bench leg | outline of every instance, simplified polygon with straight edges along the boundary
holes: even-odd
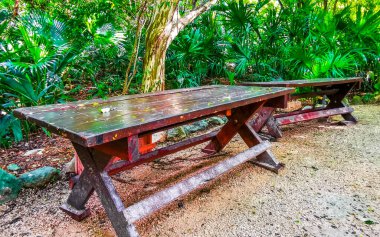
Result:
[[[250,121],[250,127],[251,125],[255,132],[261,132],[261,131],[265,125],[266,126],[268,130],[268,134],[273,137],[276,138],[280,138],[282,137],[282,133],[277,123],[275,118],[273,116],[275,109],[271,107],[263,107],[256,115],[252,121]]]
[[[337,92],[337,93],[331,95],[327,95],[327,96],[330,100],[329,104],[326,107],[326,109],[339,108],[349,107],[342,102],[343,100],[350,91],[356,84],[357,83],[351,83],[349,84],[345,84],[337,86],[338,91]],[[346,120],[355,123],[359,122],[358,121],[351,113],[345,113],[340,115]]]
[[[274,112],[274,108],[268,107],[263,107],[255,114],[254,119],[253,118],[250,122],[250,124],[252,127],[256,132],[260,132],[266,124],[269,118],[273,116]]]
[[[238,133],[249,147],[252,147],[259,144],[263,142],[256,132],[254,128],[248,123],[249,118],[258,110],[260,109],[263,104],[259,103],[252,107],[248,107],[246,106],[238,108],[234,110],[226,125],[223,127],[221,129],[214,139],[206,146],[207,151],[217,152],[224,148],[227,143]],[[280,168],[284,166],[276,160],[272,153],[267,150],[256,157],[256,159],[252,162],[261,167],[268,169],[277,173]]]
[[[284,165],[278,161],[275,157],[270,151],[271,150],[266,150],[266,151],[257,156],[256,159],[252,160],[251,162],[258,166],[272,171],[276,173],[281,169]],[[262,140],[252,128],[249,124],[244,124],[239,130],[239,134],[247,145],[248,147],[252,147],[263,142]]]
[[[273,137],[277,138],[281,138],[282,137],[282,133],[277,122],[275,118],[271,115],[267,121],[266,124],[266,126],[268,130],[268,134],[272,136]]]
[[[356,117],[351,114],[353,113],[349,113],[347,114],[342,114],[342,117],[347,121],[354,122],[352,123],[357,123],[358,121]]]
[[[211,154],[216,153],[222,150],[237,133],[241,126],[246,123],[253,114],[263,107],[264,102],[259,102],[254,104],[233,109],[231,116],[228,117],[228,121],[220,130],[215,137],[202,151],[206,153]]]
[[[91,181],[88,177],[88,171],[84,170],[80,176],[79,179],[74,186],[72,190],[66,203],[63,204],[60,208],[74,219],[80,221],[86,218],[90,214],[90,210],[85,207],[85,205],[90,197],[93,193],[94,189],[92,185]]]
[[[107,214],[107,215],[111,221],[113,227],[119,237],[132,237],[139,236],[133,224],[128,223],[125,218],[123,212],[125,208],[112,182],[112,180],[108,174],[104,169],[112,158],[112,156],[99,152],[93,149],[84,147],[78,144],[72,143],[85,168],[78,183],[75,185],[73,190],[69,197],[68,202],[64,205],[69,206],[76,205],[76,207],[82,208],[87,201],[94,189],[96,191]],[[66,209],[65,212],[70,212],[71,210]],[[79,201],[74,201],[77,197]],[[80,193],[82,189],[83,193]]]

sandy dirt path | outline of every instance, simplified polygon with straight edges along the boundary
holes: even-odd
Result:
[[[284,137],[273,144],[272,150],[278,159],[285,163],[286,167],[277,175],[268,171],[246,163],[209,185],[175,202],[166,208],[138,223],[138,229],[142,236],[380,236],[380,106],[372,105],[355,106],[355,115],[360,119],[360,124],[353,126],[338,126],[327,123],[311,122],[284,127]],[[91,198],[89,204],[92,210],[91,217],[79,223],[72,220],[59,211],[57,206],[67,198],[69,191],[66,182],[61,181],[42,190],[24,190],[18,199],[0,207],[0,236],[115,236],[112,228],[96,195]],[[199,169],[246,149],[240,137],[236,137],[228,146],[223,154],[209,159],[198,159],[200,146],[121,174],[115,177],[115,184],[126,205],[130,204],[143,197],[185,177],[195,169]]]

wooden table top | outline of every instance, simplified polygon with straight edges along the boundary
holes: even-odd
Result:
[[[259,82],[244,82],[240,83],[240,85],[253,86],[274,87],[307,87],[320,86],[324,86],[342,84],[357,82],[361,82],[363,78],[359,77],[352,77],[350,78],[322,78],[306,80],[297,80],[281,81]]]
[[[207,86],[195,88],[172,90],[154,93],[114,97],[106,100],[98,99],[61,104],[20,108],[14,111],[15,116],[29,121],[46,128],[50,131],[66,137],[75,142],[84,146],[90,147],[127,137],[200,117],[221,112],[230,109],[277,97],[287,95],[295,90],[289,88],[233,86]]]

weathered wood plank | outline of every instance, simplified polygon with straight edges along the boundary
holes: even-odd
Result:
[[[121,101],[139,98],[144,97],[155,96],[165,94],[171,94],[185,92],[201,90],[218,87],[218,85],[213,85],[211,86],[206,86],[191,88],[175,89],[173,90],[156,92],[140,94],[121,96],[117,96],[105,99],[80,100],[75,102],[56,104],[37,106],[22,108],[23,113],[19,116],[32,114],[36,113],[51,112],[61,111],[75,109],[85,106],[92,106],[95,104],[106,104],[112,102]]]
[[[306,80],[295,80],[281,81],[259,82],[243,82],[239,85],[253,86],[274,87],[278,86],[279,87],[307,87],[324,86],[328,86],[341,84],[354,83],[358,83],[362,82],[363,78],[359,77],[352,77],[348,78],[322,78]]]
[[[192,177],[182,181],[147,198],[126,208],[123,212],[126,219],[129,223],[133,223],[153,212],[159,209],[178,198],[188,193],[214,179],[220,175],[257,156],[270,148],[270,142],[263,142],[235,156],[225,160],[206,170]]]
[[[335,115],[340,115],[348,114],[353,112],[353,109],[350,107],[340,107],[342,108],[327,109],[310,112],[299,114],[284,117],[278,118],[276,118],[278,124],[283,125],[285,125],[314,119],[318,118],[327,117]]]
[[[272,116],[274,112],[274,108],[264,106],[264,107],[260,109],[258,113],[256,113],[252,120],[250,122],[251,125],[254,130],[254,131],[258,132],[262,130],[262,129],[265,125],[268,119]]]
[[[325,109],[325,106],[320,106],[322,107],[318,107],[309,109],[298,110],[287,113],[282,113],[274,114],[273,117],[277,119],[278,118],[286,117],[295,115],[302,114],[310,112],[314,112],[319,111]]]
[[[112,122],[115,120],[125,119],[122,122],[131,124],[144,122],[148,119],[155,119],[155,117],[161,117],[168,113],[177,112],[185,112],[191,109],[210,107],[216,102],[226,102],[236,100],[248,96],[252,96],[252,92],[259,95],[264,91],[268,91],[268,89],[258,88],[243,91],[236,88],[220,88],[217,90],[203,90],[196,93],[184,94],[161,94],[155,98],[151,96],[139,98],[132,100],[128,100],[98,104],[84,106],[74,109],[59,111],[39,113],[32,114],[34,118],[55,123],[59,114],[61,120],[59,126],[64,127],[71,126],[72,130],[76,130],[85,127],[87,123],[89,127],[91,123],[96,123],[100,125],[105,125],[105,121]],[[112,110],[107,114],[103,114],[98,111],[106,106]],[[73,123],[72,120],[81,121],[81,123]],[[145,113],[149,112],[151,116],[147,117]]]
[[[122,171],[144,163],[150,162],[153,160],[176,152],[205,142],[211,140],[218,133],[215,131],[210,133],[191,138],[185,140],[153,151],[140,155],[140,158],[136,161],[132,162],[128,160],[122,160],[115,163],[111,165],[106,169],[109,174],[112,175]],[[126,154],[122,152],[124,152],[123,148],[119,146],[113,146],[114,150],[114,154],[121,158],[126,158]]]
[[[232,108],[288,94],[293,89],[277,88],[265,88],[230,86],[220,86],[216,87],[209,87],[205,90],[185,91],[180,93],[160,94],[156,97],[151,95],[148,97],[140,97],[136,99],[140,103],[136,103],[134,99],[110,102],[114,109],[107,114],[102,114],[99,110],[98,105],[94,106],[89,104],[85,106],[78,106],[81,108],[68,108],[64,111],[52,111],[37,113],[29,113],[27,108],[16,110],[15,114],[20,117],[26,116],[28,120],[46,128],[52,132],[57,133],[85,146],[90,147],[159,128],[165,126],[207,115],[223,111],[228,108]],[[159,103],[161,97],[166,97],[165,106]],[[151,107],[149,103],[154,103],[155,107]],[[113,103],[120,104],[120,108],[113,104]],[[111,104],[102,104],[103,107]],[[146,103],[140,102],[145,100]]]

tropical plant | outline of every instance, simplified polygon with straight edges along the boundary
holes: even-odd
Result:
[[[0,118],[1,122],[2,133],[0,139],[2,144],[4,144],[3,140],[8,130],[12,130],[15,140],[20,140],[21,123],[12,116],[12,109],[18,107],[52,103],[63,99],[62,93],[63,85],[61,76],[67,66],[75,57],[75,52],[66,39],[65,34],[66,27],[64,23],[50,18],[43,13],[39,12],[33,12],[16,20],[11,19],[7,19],[8,24],[14,24],[13,28],[9,30],[13,37],[4,41],[0,44],[0,89],[2,92],[2,103],[0,109],[4,115]]]

